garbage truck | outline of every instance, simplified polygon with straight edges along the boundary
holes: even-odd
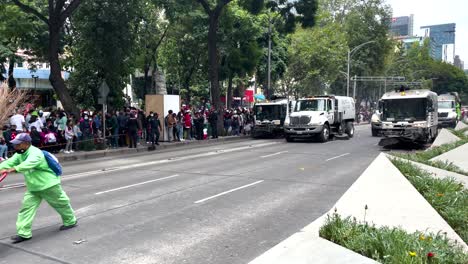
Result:
[[[342,96],[325,95],[323,96],[316,96],[300,99],[296,101],[292,113],[286,117],[284,128],[285,138],[287,142],[291,142],[297,139],[318,138],[318,141],[325,142],[335,135],[346,135],[351,139],[354,135],[354,121],[356,117],[354,98]]]
[[[401,143],[409,142],[419,144],[431,143],[436,137],[438,133],[438,97],[436,93],[428,90],[412,90],[407,87],[401,87],[393,91],[384,94],[379,102],[379,106],[381,114],[381,122],[382,126],[380,131],[383,137],[378,145],[385,147]]]
[[[285,99],[275,100],[275,101],[259,103],[255,104],[253,109],[254,113],[254,121],[255,123],[252,130],[252,137],[256,138],[260,137],[271,136],[278,136],[283,134],[283,127],[287,112],[288,100]]]
[[[438,111],[439,127],[448,127],[455,128],[459,119],[459,115],[457,112],[457,107],[460,101],[457,93],[450,93],[448,94],[442,94],[438,96]]]

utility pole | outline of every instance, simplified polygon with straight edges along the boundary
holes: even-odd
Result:
[[[268,63],[267,90],[266,96],[268,100],[270,98],[271,86],[271,60],[272,46],[271,35],[272,31],[272,27],[271,22],[272,24],[271,18],[269,13],[268,18],[269,27],[268,30]]]
[[[354,78],[354,85],[353,94],[353,98],[356,99],[356,95],[357,83],[357,75],[355,75]]]

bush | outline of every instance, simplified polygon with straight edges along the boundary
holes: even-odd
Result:
[[[418,191],[461,237],[468,244],[468,190],[466,190],[462,184],[450,178],[440,179],[432,177],[428,172],[420,169],[409,162],[396,159],[392,159],[392,162],[413,185]]]
[[[325,224],[319,231],[321,237],[354,251],[364,256],[368,257],[385,264],[424,263],[432,263],[457,264],[468,263],[468,256],[459,245],[452,244],[444,235],[431,233],[425,234],[418,232],[410,234],[400,228],[394,228],[384,227],[378,228],[373,225],[359,223],[354,219],[349,218],[343,219],[336,213],[331,216],[328,216]]]
[[[463,145],[468,143],[468,139],[464,138],[463,139],[453,143],[445,144],[441,146],[432,148],[425,151],[420,151],[412,153],[396,153],[392,155],[405,159],[406,159],[425,164],[431,166],[450,171],[468,176],[468,173],[452,163],[448,162],[436,161],[430,161],[430,159],[434,158]]]

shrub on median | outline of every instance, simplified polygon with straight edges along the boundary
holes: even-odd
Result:
[[[442,263],[446,264],[455,263],[459,264],[464,263],[468,263],[468,255],[464,253],[461,247],[453,244],[442,234],[425,234],[418,232],[410,234],[399,228],[394,228],[384,227],[378,228],[373,225],[358,222],[354,219],[348,218],[343,219],[336,213],[331,216],[328,216],[325,224],[319,231],[321,237],[354,251],[360,254],[385,264],[424,263]]]
[[[418,191],[447,222],[459,235],[468,244],[468,190],[460,183],[450,178],[442,179],[434,178],[426,171],[420,169],[409,162],[396,159],[392,159],[392,162],[413,185]]]
[[[443,145],[429,149],[425,151],[420,151],[412,153],[396,153],[392,155],[405,159],[406,159],[425,164],[431,166],[450,171],[468,176],[468,173],[452,163],[448,162],[436,161],[429,161],[433,158],[441,155],[456,148],[468,143],[468,139],[465,138],[453,143]]]

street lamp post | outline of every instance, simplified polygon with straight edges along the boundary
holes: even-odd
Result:
[[[357,46],[351,50],[348,49],[348,53],[347,70],[347,94],[345,95],[349,96],[350,82],[350,62],[352,54],[359,49],[368,44],[376,42],[377,41],[369,41],[364,43],[363,43]]]

